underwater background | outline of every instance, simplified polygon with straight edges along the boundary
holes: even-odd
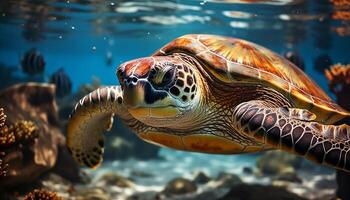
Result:
[[[1,0],[0,5],[0,84],[0,107],[7,116],[5,127],[0,136],[0,154],[4,156],[0,164],[0,175],[7,175],[0,178],[0,199],[21,199],[32,190],[39,189],[26,196],[46,195],[53,199],[61,197],[65,199],[330,199],[335,197],[337,188],[335,170],[314,164],[301,158],[277,151],[254,154],[232,155],[213,155],[185,152],[153,146],[140,140],[116,119],[112,131],[106,134],[106,150],[103,164],[96,170],[81,168],[70,158],[65,147],[65,125],[69,115],[75,104],[82,96],[102,85],[117,85],[116,70],[119,64],[132,59],[148,56],[173,39],[186,34],[217,34],[245,39],[266,47],[288,58],[300,67],[336,101],[340,94],[349,95],[329,87],[330,78],[325,76],[324,70],[337,63],[350,64],[350,1],[340,0],[309,1],[303,0],[215,0],[139,1],[69,0],[65,1],[51,0]],[[15,131],[22,127],[27,136],[18,136]],[[55,87],[48,85],[41,83],[52,83]],[[16,89],[12,86],[21,83]],[[25,84],[33,81],[37,84]],[[9,133],[14,135],[11,140]]]

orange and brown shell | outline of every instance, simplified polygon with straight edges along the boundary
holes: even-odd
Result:
[[[275,53],[261,46],[244,40],[221,36],[192,34],[179,37],[166,45],[154,54],[154,56],[167,55],[177,52],[188,53],[204,63],[203,67],[220,80],[228,84],[240,82],[241,83],[259,84],[274,88],[286,96],[293,103],[295,107],[309,110],[317,115],[317,121],[321,121],[324,123],[333,123],[343,118],[350,116],[350,113],[343,109],[338,105],[332,101],[330,97],[313,81],[306,74],[293,64]]]

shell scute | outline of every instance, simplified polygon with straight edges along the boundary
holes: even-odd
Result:
[[[350,116],[350,113],[343,109],[332,101],[330,97],[312,80],[301,70],[293,64],[275,53],[259,45],[243,40],[239,39],[213,35],[197,35],[194,34],[181,37],[171,42],[153,55],[163,55],[170,54],[175,51],[182,51],[187,52],[196,57],[207,65],[204,67],[220,80],[229,83],[238,81],[263,84],[281,91],[288,96],[297,107],[308,109],[316,114],[318,120],[326,120],[330,122],[334,122],[342,118]]]

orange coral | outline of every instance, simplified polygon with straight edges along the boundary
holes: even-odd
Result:
[[[329,70],[327,69],[325,70],[325,74],[327,78],[330,82],[330,85],[335,85],[340,83],[343,84],[350,84],[350,64],[346,65],[339,64],[335,64],[334,66],[333,64]],[[332,86],[331,89],[333,88]]]
[[[350,0],[330,0],[331,3],[336,6],[350,6]]]
[[[334,64],[329,70],[325,70],[325,75],[329,81],[329,87],[332,92],[337,96],[338,102],[339,104],[344,106],[346,109],[350,109],[350,103],[348,100],[350,97],[350,64],[346,65],[338,64]]]
[[[332,19],[337,20],[342,20],[346,21],[350,20],[350,12],[348,11],[335,11],[332,15]]]
[[[23,120],[23,121],[16,122],[14,125],[6,126],[2,127],[0,130],[0,149],[5,149],[11,147],[12,147],[17,144],[23,144],[31,141],[38,136],[38,129],[36,125],[32,122]]]
[[[340,36],[346,36],[350,35],[350,26],[339,26],[341,27],[336,27],[331,29],[338,34]]]
[[[35,190],[31,192],[24,197],[24,200],[63,200],[63,198],[59,196],[54,192],[52,192],[40,189],[35,189]]]
[[[7,126],[3,124],[5,124],[6,116],[3,108],[0,108],[0,151],[0,165],[0,177],[2,177],[6,176],[8,165],[9,164],[4,163],[3,159],[5,156],[5,151],[17,144],[23,144],[31,141],[38,136],[37,130],[38,130],[37,126],[33,123],[29,121],[21,121],[17,122],[13,125]]]

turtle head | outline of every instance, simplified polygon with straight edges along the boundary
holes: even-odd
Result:
[[[171,56],[157,56],[142,58],[130,61],[123,64],[118,68],[117,73],[118,78],[123,90],[124,102],[132,116],[146,124],[153,126],[161,126],[165,127],[178,122],[175,120],[184,120],[189,113],[198,106],[200,91],[197,83],[198,81],[196,76],[194,67],[190,64],[177,57]]]

